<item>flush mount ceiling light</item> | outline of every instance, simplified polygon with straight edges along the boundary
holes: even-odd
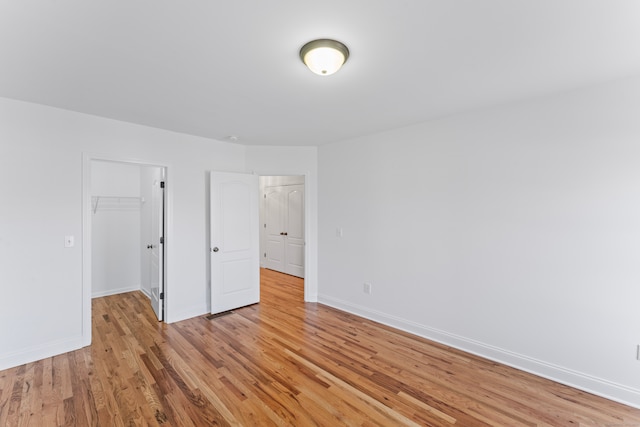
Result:
[[[349,50],[344,44],[335,40],[327,39],[318,39],[307,43],[300,49],[300,58],[310,70],[316,74],[326,76],[330,75],[338,71],[347,60],[349,56]]]

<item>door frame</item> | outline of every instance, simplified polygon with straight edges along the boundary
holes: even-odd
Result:
[[[172,187],[170,177],[170,165],[161,162],[101,154],[83,152],[82,157],[82,339],[84,347],[90,345],[92,340],[91,302],[92,298],[92,209],[91,198],[92,194],[91,181],[92,161],[101,161],[127,164],[141,166],[164,167],[165,174],[164,214],[165,242],[169,241],[172,234]],[[164,277],[164,311],[166,320],[169,293],[168,290],[167,273],[170,265],[168,248],[165,243],[164,252],[164,263],[163,267]]]
[[[310,215],[312,211],[312,201],[311,192],[312,174],[308,171],[297,170],[293,169],[284,171],[275,169],[277,170],[254,170],[253,172],[261,177],[276,176],[304,176],[304,223],[305,236],[304,259],[305,266],[304,289],[304,302],[318,302],[318,289],[316,280],[317,276],[315,271],[316,265],[312,260],[313,256],[311,251],[316,247],[316,235],[312,234],[312,219]],[[258,197],[262,198],[262,194]]]

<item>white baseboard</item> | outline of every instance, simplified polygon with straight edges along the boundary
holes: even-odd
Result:
[[[529,373],[597,395],[626,405],[640,409],[640,390],[558,366],[520,354],[423,325],[335,298],[324,295],[319,295],[318,301],[323,304],[407,332],[481,357],[507,365]]]
[[[16,352],[4,355],[0,355],[0,370],[4,370],[43,359],[79,349],[84,347],[83,342],[84,340],[82,336],[78,337],[47,343],[29,348]]]
[[[112,289],[106,290],[104,291],[92,292],[92,298],[96,298],[108,296],[123,293],[141,290],[141,287],[138,285],[132,285],[134,286],[130,286]]]

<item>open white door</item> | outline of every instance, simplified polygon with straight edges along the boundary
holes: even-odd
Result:
[[[147,247],[150,251],[150,298],[153,309],[157,316],[159,321],[164,320],[164,306],[163,302],[164,296],[164,198],[164,193],[163,168],[157,168],[153,171],[154,176],[152,189],[151,212],[151,242]]]
[[[259,268],[259,177],[254,175],[211,171],[211,253],[211,313],[214,314],[259,302],[260,297]]]

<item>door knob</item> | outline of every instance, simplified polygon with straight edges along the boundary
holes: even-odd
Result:
[[[218,252],[219,250],[219,248],[217,247],[215,247],[213,248],[212,249],[213,252]]]
[[[283,236],[287,236],[288,234],[289,233],[285,232],[281,234],[285,235]]]
[[[154,246],[152,245],[147,245],[146,248],[148,249],[150,249]]]

